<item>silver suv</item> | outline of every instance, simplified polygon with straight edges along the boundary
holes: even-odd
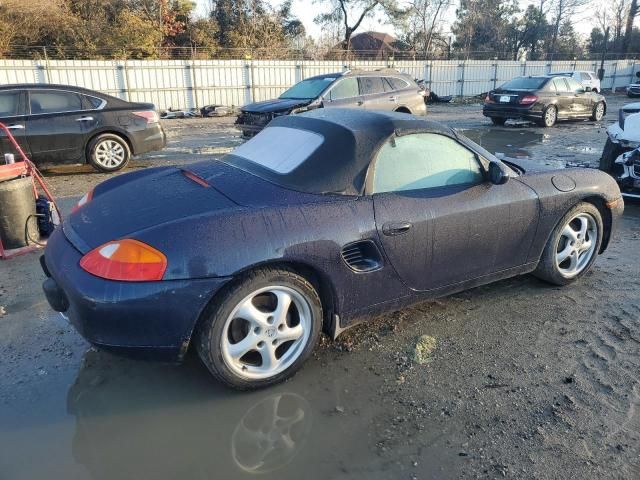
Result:
[[[409,76],[392,69],[381,69],[373,71],[354,70],[338,73],[321,75],[308,78],[292,86],[276,99],[253,103],[243,106],[235,123],[245,136],[251,136],[263,129],[271,119],[277,116],[293,114],[317,108],[339,107],[360,108],[372,110],[395,111],[419,115],[426,115],[426,99],[430,92],[421,87]]]

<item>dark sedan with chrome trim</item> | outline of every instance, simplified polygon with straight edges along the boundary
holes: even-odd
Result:
[[[45,84],[18,84],[0,86],[0,121],[8,127],[20,146],[36,165],[49,165],[87,163],[100,171],[109,172],[119,170],[126,166],[132,156],[163,149],[166,143],[166,136],[159,122],[159,117],[153,104],[128,102],[112,96],[74,86]],[[2,132],[0,138],[0,153],[14,153],[14,147]]]
[[[323,329],[332,336],[370,316],[501,279],[530,272],[550,283],[565,286],[583,276],[607,247],[624,207],[618,186],[608,174],[594,169],[554,169],[526,161],[505,163],[445,125],[405,114],[338,109],[319,109],[299,115],[278,117],[255,137],[221,159],[178,167],[153,168],[115,177],[97,186],[51,236],[45,254],[45,292],[52,308],[65,313],[83,336],[101,347],[160,352],[181,359],[191,343],[215,378],[239,389],[261,388],[289,378],[310,356]]]
[[[507,82],[486,95],[483,111],[483,115],[490,118],[494,125],[504,125],[507,120],[525,120],[535,122],[544,127],[553,127],[558,120],[589,119],[600,122],[606,113],[606,101],[603,95],[586,90],[572,78],[545,75],[540,76],[517,77]]]

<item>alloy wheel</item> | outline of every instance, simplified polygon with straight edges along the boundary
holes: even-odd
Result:
[[[552,126],[556,123],[557,113],[555,108],[551,106],[547,108],[544,114],[544,119],[546,127],[547,126]]]
[[[255,291],[244,298],[233,310],[225,322],[221,344],[222,357],[227,367],[240,377],[251,380],[271,378],[285,371],[299,358],[308,342],[311,333],[312,317],[310,304],[303,294],[292,288],[283,286],[269,286]]]
[[[599,103],[596,107],[595,115],[595,119],[596,121],[600,121],[603,118],[604,114],[604,105],[601,103]]]
[[[117,141],[110,139],[105,139],[96,145],[94,152],[95,162],[102,167],[108,169],[114,169],[121,165],[126,159],[126,152],[123,146]]]
[[[598,226],[593,216],[588,213],[579,213],[569,220],[561,232],[556,247],[555,263],[558,270],[561,275],[566,278],[571,278],[576,276],[586,268],[594,255],[597,243],[598,233]]]

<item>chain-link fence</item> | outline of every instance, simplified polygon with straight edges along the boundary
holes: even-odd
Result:
[[[287,88],[303,79],[316,75],[340,72],[350,69],[372,69],[392,67],[417,79],[423,79],[433,92],[439,95],[451,95],[459,97],[479,95],[492,89],[515,76],[545,74],[550,72],[578,70],[597,71],[601,64],[597,61],[534,61],[528,62],[485,60],[436,60],[422,61],[390,59],[377,60],[258,60],[251,58],[239,60],[175,60],[56,60],[48,58],[33,60],[0,60],[0,84],[21,83],[50,83],[80,86],[110,94],[126,100],[154,103],[159,109],[176,108],[198,108],[212,104],[234,106],[277,97]],[[609,60],[604,63],[603,89],[620,89],[635,80],[640,67],[634,60]]]

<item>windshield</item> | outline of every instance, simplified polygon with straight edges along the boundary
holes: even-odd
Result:
[[[296,84],[281,94],[279,98],[284,99],[314,99],[318,97],[332,82],[336,80],[336,77],[315,77],[303,81]]]
[[[544,85],[548,78],[534,77],[517,77],[507,82],[500,87],[500,89],[509,90],[536,90],[540,88]]]

